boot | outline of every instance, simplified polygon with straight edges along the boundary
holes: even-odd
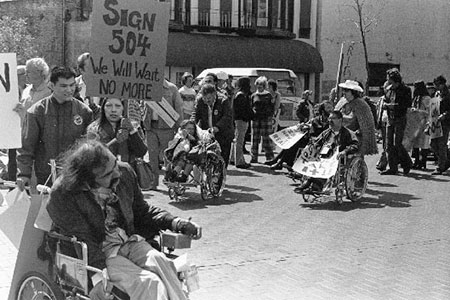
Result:
[[[429,150],[427,149],[421,149],[421,155],[420,168],[424,170],[426,170],[427,156],[428,158]]]
[[[419,158],[419,148],[413,148],[412,154],[412,158],[414,158],[414,162],[412,166],[412,169],[419,170],[417,169],[421,169],[421,162]]]

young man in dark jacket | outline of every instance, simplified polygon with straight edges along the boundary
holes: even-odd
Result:
[[[407,120],[407,111],[412,103],[411,90],[403,83],[401,75],[398,69],[394,68],[387,71],[387,80],[389,85],[387,89],[386,98],[383,109],[387,110],[388,117],[387,128],[387,150],[389,169],[381,172],[381,175],[396,175],[398,172],[398,164],[402,166],[404,175],[408,174],[411,168],[412,164],[411,158],[402,143]]]

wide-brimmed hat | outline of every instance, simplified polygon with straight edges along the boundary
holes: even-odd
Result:
[[[350,80],[346,80],[345,83],[341,83],[340,82],[339,87],[346,89],[353,90],[360,92],[363,92],[363,90],[359,85],[357,81]]]

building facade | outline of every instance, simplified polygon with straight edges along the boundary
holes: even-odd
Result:
[[[367,34],[367,45],[371,79],[369,83],[372,96],[376,93],[377,88],[384,83],[386,69],[393,67],[399,67],[406,84],[410,84],[417,80],[423,80],[430,83],[436,76],[442,74],[448,78],[450,74],[449,34],[450,30],[450,12],[448,0],[419,1],[399,0],[394,1],[380,0],[365,0],[363,8],[363,19],[372,23]],[[324,72],[322,76],[322,92],[325,96],[335,84],[341,45],[344,41],[343,80],[347,79],[355,79],[365,83],[367,79],[363,49],[359,32],[354,23],[357,18],[353,0],[323,0],[321,40],[321,52],[324,63]]]
[[[300,90],[308,89],[320,91],[320,74],[323,70],[322,60],[318,47],[318,41],[320,30],[320,0],[164,0],[171,5],[166,67],[165,72],[167,78],[179,85],[181,75],[186,71],[198,75],[203,69],[217,67],[263,67],[292,69],[299,77],[301,85]],[[92,0],[19,0],[0,3],[0,13],[9,15],[19,13],[29,21],[29,26],[36,26],[36,20],[40,20],[44,29],[36,32],[36,40],[42,42],[42,56],[52,65],[63,64],[75,66],[77,56],[84,52],[88,52],[91,26]]]

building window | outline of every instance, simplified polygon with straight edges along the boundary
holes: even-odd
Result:
[[[272,28],[283,29],[287,29],[289,12],[288,14],[288,0],[273,0],[271,12],[272,12]]]
[[[201,26],[209,27],[211,23],[211,14],[210,16],[211,8],[211,0],[199,0],[198,3],[198,25]]]
[[[309,39],[311,35],[311,0],[300,0],[301,5],[300,6],[300,23],[299,34],[299,38],[302,38]]]
[[[220,27],[227,28],[231,28],[232,26],[232,1],[226,0],[221,0],[220,3]]]
[[[268,13],[269,9],[268,4],[269,0],[258,0],[257,13],[257,26],[262,27],[267,27],[268,25]]]
[[[240,25],[238,25],[242,28],[252,28],[254,23],[253,1],[251,0],[241,0],[240,3],[240,10],[241,14],[240,19]]]

